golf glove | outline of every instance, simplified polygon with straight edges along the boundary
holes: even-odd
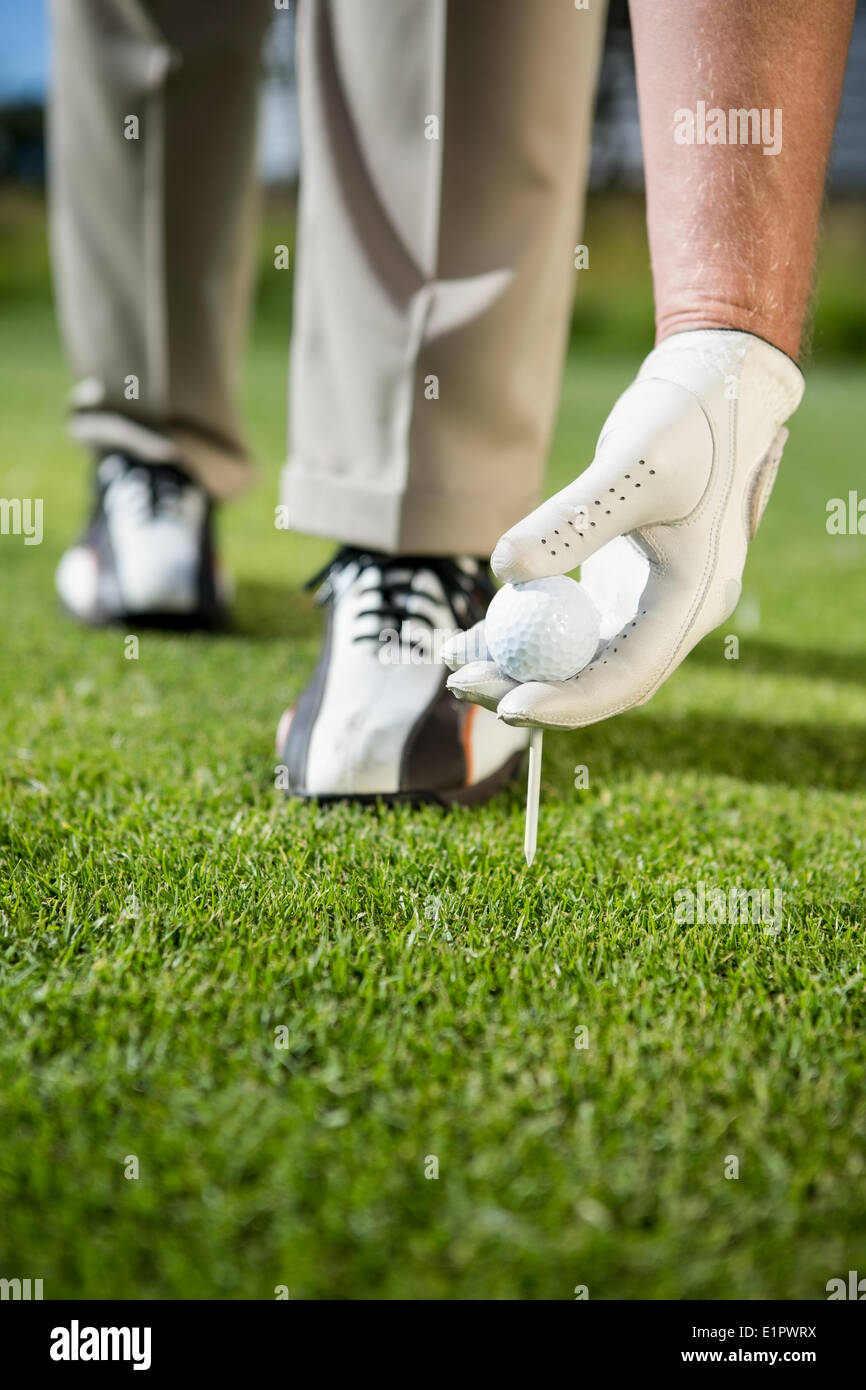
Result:
[[[730,330],[697,330],[670,336],[645,359],[636,379],[617,402],[603,427],[592,464],[572,483],[502,535],[492,557],[492,569],[503,582],[517,582],[568,572],[581,565],[581,581],[601,614],[601,642],[590,664],[568,681],[516,683],[488,657],[483,623],[455,637],[442,651],[453,673],[447,684],[456,696],[492,708],[508,724],[570,729],[584,726],[647,702],[688,653],[709,632],[732,614],[739,600],[746,553],[769,498],[787,434],[784,424],[803,398],[802,372],[783,352],[751,334]]]

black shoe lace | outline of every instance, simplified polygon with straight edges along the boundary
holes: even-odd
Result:
[[[356,565],[359,577],[369,570],[369,582],[363,592],[371,601],[357,616],[377,619],[375,630],[356,634],[352,640],[380,643],[387,631],[396,631],[403,641],[403,624],[409,620],[432,631],[434,624],[431,615],[412,602],[421,596],[436,604],[441,600],[417,582],[425,572],[434,574],[441,584],[442,594],[458,628],[466,629],[483,618],[494,588],[485,560],[478,562],[478,570],[470,573],[451,557],[406,555],[394,556],[344,545],[332,559],[307,581],[305,589],[318,589],[314,600],[322,606],[333,596],[335,579],[349,566]]]
[[[154,515],[159,515],[164,512],[170,512],[176,508],[184,487],[189,485],[189,480],[178,470],[169,465],[159,465],[147,469],[150,492],[151,508]]]
[[[102,497],[112,482],[121,477],[132,477],[140,484],[142,497],[147,499],[146,503],[151,516],[155,517],[176,512],[184,488],[190,487],[190,479],[183,471],[170,464],[144,464],[121,454],[103,458],[103,465],[107,462],[111,465],[105,473],[101,467],[97,474],[98,497]]]

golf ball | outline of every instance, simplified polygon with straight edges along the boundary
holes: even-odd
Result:
[[[487,644],[490,655],[506,674],[516,681],[561,681],[573,677],[592,659],[599,641],[599,615],[591,599],[578,583],[564,575],[506,585],[495,594],[488,608],[485,627]]]

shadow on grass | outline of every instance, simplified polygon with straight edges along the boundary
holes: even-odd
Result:
[[[772,723],[695,713],[688,716],[655,716],[639,713],[611,720],[552,740],[551,779],[556,785],[564,758],[565,738],[570,739],[570,763],[587,765],[594,784],[627,776],[631,771],[672,773],[695,772],[710,776],[723,776],[747,782],[844,791],[859,790],[866,786],[866,728],[855,725]]]
[[[283,639],[306,642],[316,638],[321,631],[321,612],[313,605],[312,596],[288,580],[282,584],[273,584],[260,581],[240,580],[233,608],[232,636],[254,640],[271,639]]]
[[[783,646],[749,637],[741,637],[737,670],[759,674],[778,675],[827,680],[866,685],[866,652],[840,652]],[[705,667],[717,667],[722,663],[729,666],[734,663],[724,662],[723,651],[724,640],[719,630],[700,643],[687,658],[688,663],[697,663]]]

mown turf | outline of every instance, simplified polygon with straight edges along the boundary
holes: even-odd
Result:
[[[571,1298],[580,1284],[595,1298],[823,1298],[826,1281],[866,1261],[863,920],[866,751],[866,538],[827,536],[824,503],[864,484],[862,375],[854,368],[815,368],[752,559],[738,616],[739,660],[725,660],[724,632],[712,635],[648,708],[577,735],[546,738],[539,854],[531,873],[523,869],[521,790],[476,811],[326,809],[284,802],[274,789],[273,729],[282,707],[302,688],[315,654],[318,617],[297,585],[327,550],[273,529],[274,484],[281,453],[285,358],[277,314],[264,315],[251,354],[248,395],[251,428],[264,460],[262,485],[225,519],[226,551],[239,583],[237,632],[211,641],[141,633],[138,660],[124,659],[124,634],[80,632],[57,614],[51,572],[83,509],[84,474],[58,423],[65,375],[46,307],[38,300],[7,304],[0,318],[4,387],[0,442],[0,495],[45,497],[45,543],[0,537],[2,586],[0,898],[0,1276],[43,1277],[46,1297],[270,1297],[284,1284],[295,1298]],[[633,359],[571,357],[566,376],[551,487],[584,467],[603,416],[636,367]],[[699,884],[782,891],[781,921],[730,926],[675,921],[676,892]],[[588,767],[589,789],[574,788],[576,766]],[[123,1176],[133,1154],[141,1176]]]

